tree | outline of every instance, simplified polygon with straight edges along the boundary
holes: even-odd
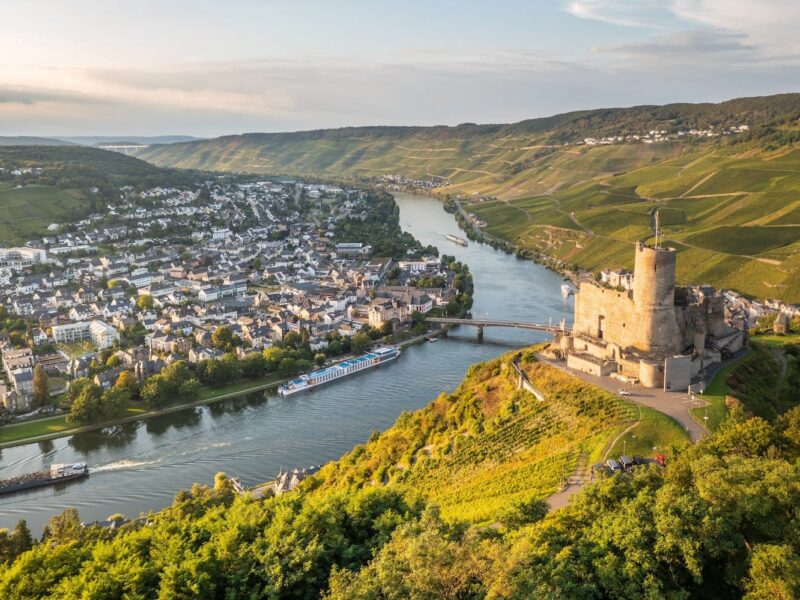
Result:
[[[72,403],[70,409],[70,414],[66,417],[69,422],[77,424],[88,424],[96,422],[103,419],[102,402],[102,397],[103,393],[101,387],[90,382],[90,385],[84,386],[79,394]]]
[[[353,336],[351,343],[351,347],[352,351],[358,353],[362,353],[371,347],[372,341],[370,337],[362,331]]]
[[[119,374],[113,388],[126,391],[130,396],[131,398],[135,398],[139,391],[139,383],[133,372],[128,370],[124,370]]]
[[[178,398],[185,402],[190,402],[196,400],[199,396],[201,388],[200,382],[195,378],[191,378],[182,382],[178,387]]]
[[[324,364],[326,360],[326,357],[324,353],[317,353],[314,358],[315,363],[319,366],[325,365]]]
[[[79,542],[83,539],[84,528],[82,527],[78,512],[75,508],[68,508],[60,514],[50,518],[47,524],[49,535],[47,541],[52,545],[61,545],[76,541]]]
[[[16,556],[29,550],[33,547],[34,541],[25,519],[20,519],[17,523],[12,533]]]
[[[49,398],[49,380],[46,371],[40,363],[37,363],[34,368],[33,375],[33,395],[37,406],[42,406],[48,402]]]
[[[146,294],[138,297],[136,301],[136,305],[139,310],[144,311],[151,309],[154,305],[154,300],[152,296],[148,294]]]
[[[746,598],[753,600],[787,600],[800,597],[800,556],[788,545],[779,545],[761,544],[754,547],[751,559],[748,579],[745,583],[745,588],[748,592]]]
[[[100,405],[100,417],[104,420],[112,420],[120,417],[125,411],[125,406],[130,400],[130,395],[126,390],[113,387],[102,394]]]
[[[74,380],[69,384],[66,395],[68,403],[73,403],[78,396],[82,393],[85,388],[94,385],[93,381],[86,377],[81,377]]]
[[[212,341],[215,347],[227,351],[232,347],[233,341],[233,333],[229,326],[220,326],[215,329],[212,335]]]
[[[247,378],[257,378],[263,375],[266,369],[267,362],[262,353],[256,352],[247,354],[240,362],[242,375]]]
[[[169,400],[170,387],[161,375],[154,375],[147,379],[142,386],[140,394],[142,399],[148,406],[157,408],[165,405]]]
[[[286,357],[288,358],[284,358],[280,361],[279,368],[280,373],[284,376],[288,376],[294,374],[297,368],[296,362],[294,359]]]
[[[283,340],[284,344],[288,347],[297,347],[301,345],[302,341],[302,337],[300,333],[291,331],[284,335]]]

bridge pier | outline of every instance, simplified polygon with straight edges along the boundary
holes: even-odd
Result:
[[[448,329],[448,324],[444,322],[440,322],[440,328],[441,336],[443,337],[447,337]]]
[[[479,342],[482,342],[484,338],[484,326],[478,326],[477,329],[477,338]]]

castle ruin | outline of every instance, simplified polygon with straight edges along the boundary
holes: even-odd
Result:
[[[647,387],[678,391],[685,390],[707,365],[721,361],[723,356],[736,352],[745,342],[745,333],[724,323],[724,298],[710,288],[676,288],[676,253],[674,249],[648,246],[640,242],[636,245],[633,285],[630,292],[607,288],[593,282],[582,282],[576,296],[573,332],[556,340],[556,351],[566,356],[568,367],[597,375],[618,377],[623,380],[638,382]]]

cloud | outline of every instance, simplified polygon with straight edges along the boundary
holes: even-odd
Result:
[[[6,86],[0,85],[0,104],[7,104],[29,105],[48,103],[91,104],[95,104],[105,102],[101,99],[77,92],[28,86]]]
[[[645,42],[618,45],[596,48],[597,52],[608,52],[627,58],[633,65],[644,63],[666,67],[678,65],[684,66],[687,62],[693,65],[715,63],[722,61],[741,63],[748,63],[756,60],[755,47],[748,43],[745,34],[711,30],[696,30],[670,33],[656,36]]]
[[[683,32],[686,41],[693,44],[687,47],[718,52],[713,44],[707,48],[691,37],[701,35],[710,36],[717,40],[729,36],[728,41],[738,38],[742,50],[747,50],[763,59],[782,60],[800,60],[800,38],[797,34],[797,25],[800,21],[800,2],[795,0],[573,0],[565,5],[564,9],[575,17],[634,28],[656,28],[674,32]],[[673,54],[663,40],[653,40],[650,50]],[[702,27],[702,32],[694,31],[697,26]],[[648,44],[643,44],[641,49],[648,50]],[[682,41],[676,36],[674,41]]]
[[[565,5],[564,9],[570,14],[578,18],[598,21],[614,25],[628,27],[664,28],[663,18],[667,13],[665,1],[655,0],[572,0]]]
[[[797,28],[800,21],[800,3],[795,0],[671,0],[671,10],[682,19],[714,28],[737,32],[746,36],[747,40],[767,56],[800,56],[800,39],[797,34]]]

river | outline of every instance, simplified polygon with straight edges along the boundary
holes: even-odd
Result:
[[[245,486],[272,479],[279,469],[323,463],[337,458],[368,438],[372,431],[387,429],[403,411],[413,411],[426,405],[442,391],[454,389],[470,364],[491,358],[511,348],[544,340],[546,334],[522,330],[486,329],[484,343],[477,343],[475,328],[463,327],[453,330],[448,338],[406,348],[398,361],[285,399],[271,393],[259,393],[126,425],[113,434],[95,432],[2,450],[0,456],[0,479],[46,468],[52,463],[87,462],[92,470],[89,477],[77,482],[0,497],[0,527],[12,527],[20,517],[26,519],[34,535],[38,536],[49,517],[69,507],[76,507],[84,521],[100,520],[116,512],[131,517],[167,506],[178,491],[198,482],[211,484],[217,471],[240,476]],[[563,318],[571,321],[573,300],[560,296],[560,276],[538,265],[474,242],[463,248],[444,239],[445,234],[463,235],[453,219],[435,199],[396,193],[402,227],[425,244],[432,244],[470,266],[475,285],[473,315],[502,319],[557,323]]]

